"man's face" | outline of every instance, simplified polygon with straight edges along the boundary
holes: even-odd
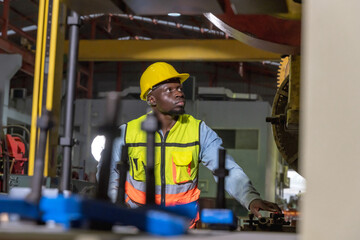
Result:
[[[180,115],[185,113],[184,106],[185,108],[185,98],[184,94],[182,90],[182,85],[178,82],[168,82],[170,83],[166,83],[162,84],[152,91],[152,95],[153,99],[150,101],[154,101],[156,109],[160,112],[167,115]]]

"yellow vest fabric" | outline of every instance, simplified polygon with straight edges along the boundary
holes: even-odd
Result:
[[[169,202],[165,199],[168,195],[172,199],[177,196],[185,199],[181,200],[182,203],[186,202],[186,192],[192,195],[187,198],[193,200],[200,192],[197,188],[197,181],[199,165],[200,139],[200,125],[201,121],[196,119],[190,115],[184,114],[179,116],[178,120],[169,132],[165,133],[163,138],[158,131],[155,134],[155,155],[154,168],[156,191],[157,199],[161,198],[161,203],[165,203],[172,206],[174,199]],[[135,190],[143,192],[145,187],[146,149],[146,133],[141,128],[141,123],[146,119],[146,114],[137,119],[128,122],[125,135],[125,143],[128,147],[129,162],[130,168],[127,182],[133,187],[133,191],[127,191],[127,194],[131,200],[139,203],[143,203],[144,199],[139,199],[141,194],[130,194]]]

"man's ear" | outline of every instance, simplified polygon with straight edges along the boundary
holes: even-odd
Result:
[[[156,106],[156,98],[154,96],[150,95],[150,97],[149,95],[147,101],[148,105],[152,106]]]

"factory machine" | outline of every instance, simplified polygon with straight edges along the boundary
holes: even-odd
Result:
[[[36,121],[41,133],[37,149],[35,162],[36,166],[32,181],[31,191],[26,193],[22,199],[11,194],[0,199],[0,212],[9,214],[10,217],[16,215],[21,218],[16,224],[25,224],[20,220],[29,219],[39,224],[31,226],[33,231],[41,232],[52,227],[48,224],[56,225],[61,227],[45,236],[51,237],[51,234],[62,234],[71,232],[77,229],[87,230],[86,234],[90,234],[94,230],[111,230],[117,227],[122,227],[121,231],[113,234],[118,237],[136,238],[145,233],[163,236],[177,236],[186,234],[194,238],[219,238],[218,234],[227,235],[231,238],[237,238],[239,233],[238,222],[232,210],[226,208],[224,188],[227,172],[225,168],[225,150],[219,150],[219,168],[214,172],[218,177],[218,184],[215,208],[206,208],[201,210],[201,221],[208,226],[211,232],[193,231],[188,231],[189,221],[196,216],[198,210],[195,203],[170,207],[154,205],[154,170],[153,166],[154,160],[154,135],[157,128],[155,115],[149,114],[142,127],[147,133],[147,148],[153,150],[147,151],[146,186],[146,205],[135,209],[124,208],[124,199],[125,181],[120,176],[117,202],[113,203],[109,202],[107,195],[109,178],[111,155],[111,148],[113,140],[116,135],[116,113],[118,109],[118,94],[110,93],[107,99],[106,108],[108,118],[101,130],[107,139],[103,155],[103,163],[100,173],[96,194],[93,198],[86,198],[79,195],[66,193],[66,191],[61,189],[51,195],[42,189],[45,150],[47,133],[53,126],[53,117],[50,111],[44,111],[42,116]],[[255,221],[252,216],[245,226],[240,230],[247,231],[284,231],[289,223],[285,221],[283,214],[278,213],[266,218],[261,218]],[[118,168],[124,177],[128,167],[126,154],[123,154]],[[134,226],[142,232],[128,233],[129,226]],[[253,235],[242,234],[245,239]],[[295,239],[293,235],[285,235],[291,239]],[[19,194],[16,188],[12,191]],[[100,237],[99,233],[93,233]],[[3,230],[8,228],[4,225]],[[226,233],[222,231],[231,231]]]
[[[117,203],[111,203],[107,197],[112,145],[118,123],[116,114],[119,110],[119,94],[110,93],[107,97],[105,119],[98,131],[106,136],[107,141],[102,156],[104,162],[99,175],[99,182],[96,186],[95,196],[87,197],[72,193],[70,189],[71,172],[71,152],[74,142],[72,137],[74,117],[73,110],[75,79],[78,45],[80,18],[76,11],[72,11],[67,20],[70,30],[68,64],[65,133],[60,139],[60,144],[64,149],[61,176],[58,190],[43,188],[44,176],[50,176],[54,174],[49,166],[57,163],[49,161],[49,154],[54,154],[52,146],[59,139],[50,132],[58,124],[54,115],[56,108],[52,94],[56,88],[55,79],[57,72],[63,69],[55,69],[59,42],[58,37],[50,27],[54,21],[56,27],[60,10],[59,1],[53,1],[51,6],[44,1],[40,1],[39,24],[36,62],[39,67],[35,73],[34,93],[40,96],[33,104],[33,111],[29,158],[25,157],[26,143],[15,136],[4,136],[2,143],[4,147],[1,152],[3,159],[3,185],[6,178],[8,168],[17,173],[26,173],[26,161],[30,162],[29,171],[31,175],[31,187],[26,189],[13,188],[9,195],[0,196],[0,213],[9,219],[8,224],[1,224],[0,233],[6,237],[17,239],[26,239],[28,234],[37,234],[43,239],[49,239],[55,236],[65,239],[78,239],[84,237],[95,236],[101,239],[109,238],[136,239],[147,234],[159,236],[176,236],[180,239],[215,239],[225,236],[231,239],[297,239],[297,235],[277,232],[294,232],[291,225],[280,212],[267,217],[255,219],[250,215],[241,229],[233,211],[226,206],[224,188],[227,172],[224,163],[225,151],[219,151],[219,168],[215,173],[218,177],[216,196],[212,195],[216,202],[214,206],[201,209],[201,220],[210,230],[188,230],[189,221],[198,213],[197,204],[193,203],[171,207],[158,206],[154,204],[153,154],[154,151],[148,151],[147,159],[146,205],[135,209],[124,208],[124,181],[120,177]],[[296,135],[296,108],[287,108],[286,114],[276,112],[273,106],[273,114],[268,120],[275,126],[285,124],[291,136]],[[155,116],[150,115],[142,126],[148,135],[147,149],[154,148],[154,133],[157,127],[153,124]],[[256,138],[253,143],[264,141],[270,132],[264,127],[257,131],[239,131],[240,135],[245,133]],[[279,150],[289,154],[281,134],[276,129],[275,136],[279,136]],[[270,152],[248,151],[249,155],[254,154],[260,162],[266,162],[264,156]],[[120,162],[119,171],[123,172],[127,171],[127,156],[123,155]],[[292,167],[296,168],[297,158],[293,153],[286,159]],[[189,106],[201,110],[210,104],[195,102]],[[286,86],[279,89],[279,99],[283,99]],[[203,192],[212,183],[202,180]],[[282,100],[276,100],[274,106],[281,105],[284,112]],[[260,192],[266,196],[265,187],[260,185]],[[261,109],[266,109],[261,103],[252,102]],[[259,179],[264,181],[264,174],[260,174]],[[263,231],[274,231],[269,235]],[[218,130],[226,130],[221,125]],[[276,176],[266,176],[270,179]],[[233,109],[231,104],[226,104]]]

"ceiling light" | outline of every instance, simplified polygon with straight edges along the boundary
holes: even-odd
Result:
[[[174,17],[178,17],[182,15],[179,13],[174,12],[172,13],[168,13],[168,16]]]

